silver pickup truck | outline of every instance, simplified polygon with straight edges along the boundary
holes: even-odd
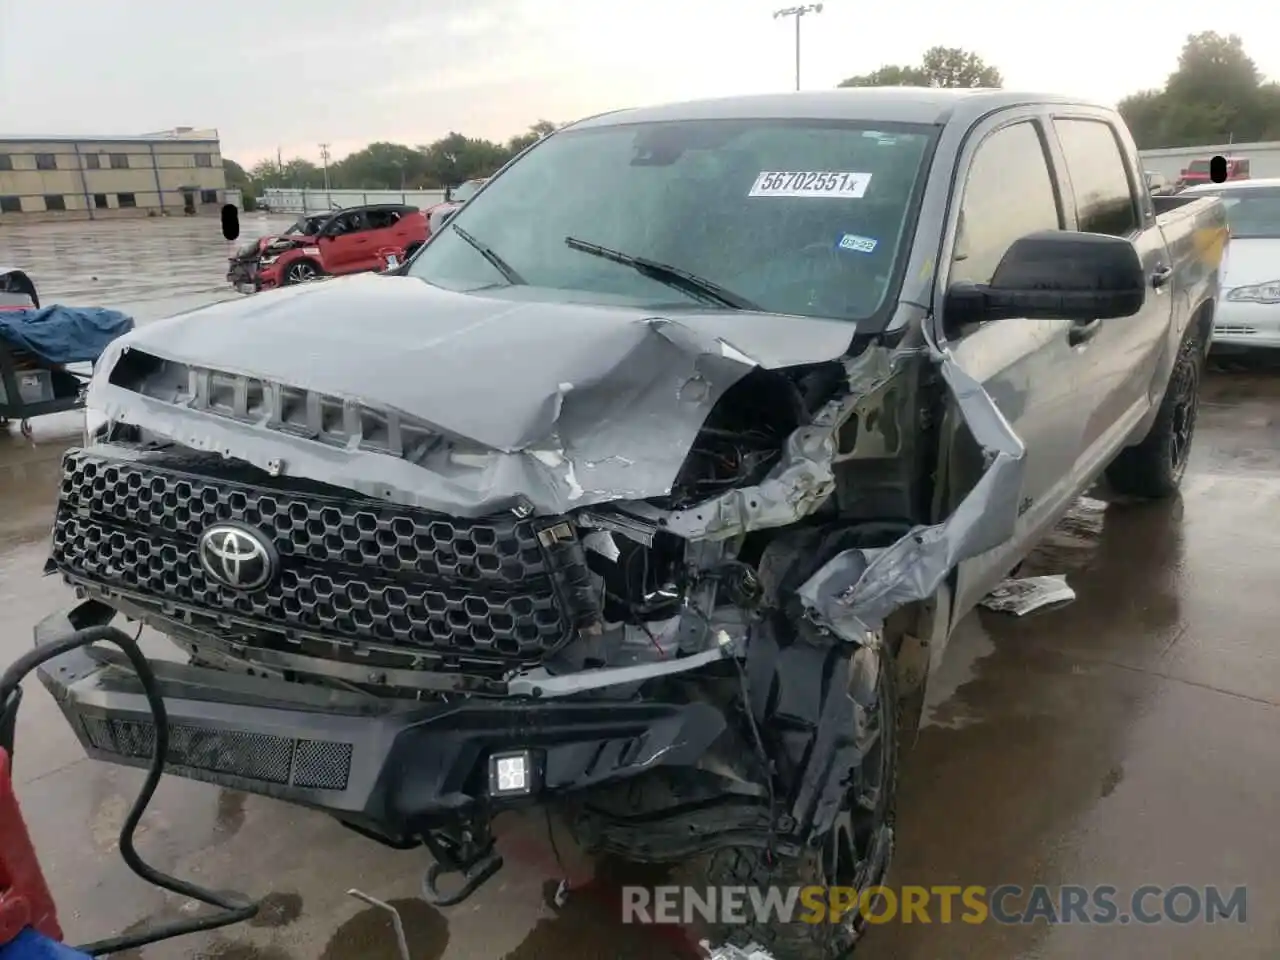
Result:
[[[431,852],[424,893],[438,904],[458,903],[501,866],[489,825],[503,809],[551,804],[586,849],[680,865],[695,884],[875,886],[893,850],[896,771],[951,630],[1101,475],[1126,495],[1172,497],[1187,464],[1227,231],[1220,201],[1150,197],[1131,138],[1115,111],[1069,99],[991,90],[854,89],[688,103],[595,116],[548,136],[497,174],[402,268],[210,306],[138,329],[109,348],[91,383],[86,446],[66,454],[49,564],[83,599],[37,626],[38,645],[123,615],[167,634],[190,661],[157,663],[172,726],[167,762],[180,774],[321,809],[376,840]],[[91,756],[145,765],[156,735],[136,676],[118,655],[93,647],[52,660],[40,674]],[[850,948],[864,924],[856,910],[835,926],[755,922],[716,931],[728,950],[754,943],[785,960],[827,960]]]

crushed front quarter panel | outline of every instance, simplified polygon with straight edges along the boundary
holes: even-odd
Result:
[[[952,569],[962,561],[999,546],[1013,536],[1025,465],[1025,446],[980,383],[958,366],[948,351],[934,347],[930,352],[964,421],[984,455],[986,469],[951,515],[937,524],[918,527],[888,547],[880,550],[849,550],[836,555],[797,591],[811,618],[844,639],[859,643],[872,642],[887,615],[904,605],[932,597]]]
[[[845,363],[849,390],[824,405],[811,421],[789,435],[781,463],[758,485],[736,488],[687,509],[670,512],[663,528],[687,539],[725,540],[753,530],[785,526],[795,523],[822,505],[835,489],[833,463],[837,450],[837,433],[862,398],[872,392],[894,374],[896,361],[906,355],[873,345]]]

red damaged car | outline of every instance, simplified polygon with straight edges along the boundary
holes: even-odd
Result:
[[[381,270],[410,256],[427,238],[427,218],[418,207],[400,204],[378,204],[350,208],[302,218],[282,235],[262,238],[244,245],[231,257],[227,280],[244,293],[310,281],[325,276]]]

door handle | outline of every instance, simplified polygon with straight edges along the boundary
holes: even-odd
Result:
[[[1154,269],[1151,276],[1151,283],[1153,288],[1158,289],[1164,286],[1172,277],[1173,271],[1171,267],[1161,264]]]
[[[1074,346],[1085,343],[1093,338],[1100,331],[1102,323],[1101,318],[1086,322],[1073,324],[1069,329],[1068,334],[1069,345]]]

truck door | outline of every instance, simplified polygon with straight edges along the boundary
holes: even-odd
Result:
[[[1172,262],[1148,195],[1134,166],[1132,145],[1105,116],[1055,114],[1051,124],[1066,172],[1068,229],[1128,238],[1136,247],[1150,282],[1143,308],[1134,316],[1094,322],[1081,331],[1073,351],[1088,371],[1074,406],[1085,427],[1078,471],[1094,475],[1123,443],[1150,407],[1150,394],[1167,340],[1172,311]]]
[[[1082,446],[1082,423],[1076,408],[1080,366],[1085,362],[1071,344],[1073,323],[1065,319],[999,319],[961,330],[951,329],[941,305],[939,326],[956,361],[984,387],[1026,447],[1026,468],[1015,535],[1007,544],[959,564],[953,596],[953,616],[958,619],[1010,572],[1044,530],[1053,524],[1069,506],[1077,485],[1076,466]],[[1015,240],[1034,231],[1063,228],[1066,221],[1057,178],[1048,153],[1044,118],[1031,110],[1005,112],[977,126],[961,155],[957,180],[958,202],[954,202],[939,265],[935,304],[944,305],[943,293],[950,284],[962,280],[989,282],[1001,258]],[[958,433],[944,431],[942,472],[946,477],[947,498],[939,507],[944,515],[954,508],[984,468],[974,443],[963,430]],[[958,423],[958,412],[951,410],[946,421]]]

